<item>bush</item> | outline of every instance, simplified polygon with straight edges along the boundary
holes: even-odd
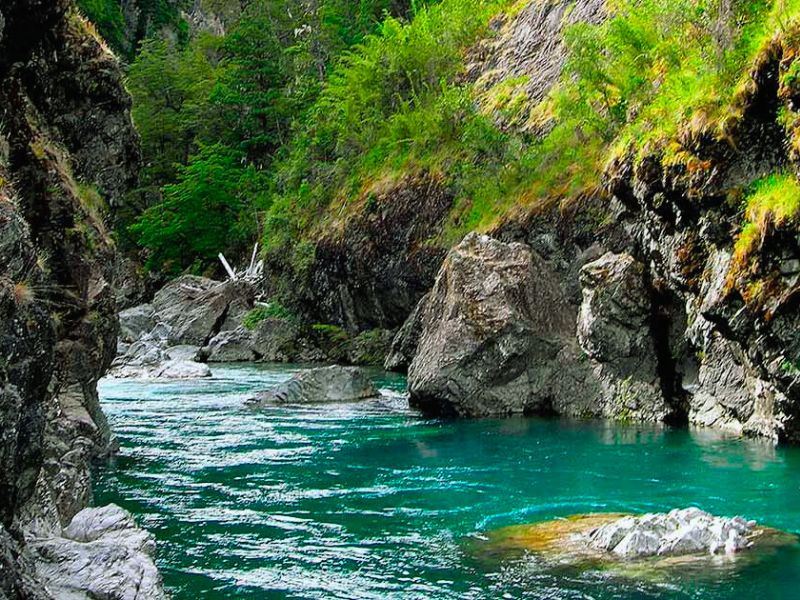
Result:
[[[261,322],[269,319],[273,319],[291,321],[295,320],[295,316],[287,309],[277,302],[270,302],[268,306],[255,308],[249,312],[245,316],[242,323],[245,328],[252,330],[256,329]]]

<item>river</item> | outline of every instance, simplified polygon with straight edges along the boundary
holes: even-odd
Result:
[[[373,373],[384,393],[380,399],[356,404],[250,410],[243,403],[250,393],[287,379],[294,369],[283,366],[213,366],[214,378],[184,382],[105,380],[100,385],[102,404],[122,448],[117,459],[95,472],[95,503],[116,503],[131,511],[158,538],[158,562],[175,599],[390,598],[684,599],[800,598],[800,549],[791,546],[748,566],[658,580],[615,577],[598,570],[577,572],[541,568],[531,559],[486,560],[470,551],[472,539],[500,527],[589,512],[662,511],[691,504],[721,515],[740,514],[776,528],[800,532],[800,449],[776,449],[765,443],[728,439],[712,432],[537,419],[445,421],[425,419],[407,408],[402,377]]]

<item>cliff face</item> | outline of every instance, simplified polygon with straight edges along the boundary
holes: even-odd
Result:
[[[664,149],[634,147],[606,168],[604,192],[571,207],[545,208],[511,218],[491,234],[507,245],[482,242],[494,256],[479,268],[472,264],[471,294],[461,294],[455,286],[470,274],[460,271],[461,256],[480,257],[482,253],[461,246],[453,250],[441,270],[432,293],[422,301],[395,341],[391,365],[410,366],[411,401],[432,412],[477,415],[539,412],[618,419],[683,422],[781,442],[800,442],[800,369],[800,318],[797,303],[800,278],[800,251],[795,224],[762,215],[755,241],[743,250],[743,221],[753,218],[742,207],[741,190],[766,175],[797,172],[796,131],[785,123],[797,123],[797,93],[790,73],[796,54],[792,33],[784,33],[763,50],[736,99],[723,133],[700,120],[684,124],[675,143],[682,151],[668,156]],[[488,318],[484,313],[494,296],[518,285],[495,267],[498,254],[512,257],[520,252],[520,241],[534,256],[538,281],[558,281],[562,294],[523,304],[518,293],[508,302],[520,315]],[[561,368],[557,378],[578,382],[565,399],[546,384],[551,373],[527,355],[532,339],[547,340]],[[571,325],[557,336],[532,326],[538,313],[570,315]],[[577,347],[584,358],[576,362],[562,358]],[[512,366],[497,373],[492,356]],[[591,213],[603,217],[591,224]],[[467,338],[470,344],[451,344]]]
[[[41,556],[32,551],[43,540],[63,539],[64,529],[91,500],[90,462],[112,451],[114,444],[98,402],[96,385],[115,355],[118,326],[114,293],[114,248],[105,222],[135,181],[138,165],[137,139],[129,117],[129,100],[123,88],[117,62],[67,1],[10,0],[0,7],[0,101],[3,113],[0,134],[0,405],[0,540],[3,574],[0,580],[0,598],[50,597],[38,573]]]

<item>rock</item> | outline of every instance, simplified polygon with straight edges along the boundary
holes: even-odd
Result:
[[[176,346],[171,346],[165,349],[164,353],[169,360],[191,361],[195,361],[200,349],[198,346],[188,345],[178,345]]]
[[[673,411],[664,395],[659,370],[659,360],[655,345],[654,309],[651,292],[644,281],[645,266],[627,254],[607,253],[599,259],[584,266],[579,275],[583,291],[583,301],[578,315],[577,338],[582,348],[591,358],[602,387],[601,397],[596,400],[603,408],[604,417],[644,420],[659,422],[665,420]]]
[[[564,296],[557,279],[543,260],[526,245],[517,243],[507,244],[473,232],[448,254],[433,288],[420,311],[422,322],[419,344],[408,374],[411,403],[429,413],[479,416],[557,412],[565,414],[582,412],[592,407],[580,406],[582,395],[592,396],[592,375],[574,347],[575,314]]]
[[[628,559],[655,556],[677,556],[691,554],[700,554],[734,553],[748,548],[752,543],[752,538],[757,532],[756,523],[738,517],[730,518],[717,517],[696,508],[674,509],[668,513],[644,515],[640,517],[625,517],[594,529],[588,535],[587,542],[593,547]]]
[[[211,377],[212,373],[207,364],[184,360],[170,360],[152,371],[149,376],[152,378],[175,379],[187,379]]]
[[[394,335],[393,331],[382,329],[375,329],[363,332],[348,341],[346,348],[346,359],[349,364],[368,366],[382,366],[385,362],[391,346]]]
[[[407,372],[417,350],[424,324],[423,314],[428,302],[428,293],[420,301],[393,339],[383,367],[388,371]]]
[[[206,345],[210,339],[220,331],[227,318],[231,306],[234,302],[238,307],[243,300],[252,306],[253,287],[243,282],[221,282],[190,275],[184,275],[170,282],[155,295],[152,303],[156,313],[156,320],[170,327],[168,340],[171,345],[189,344],[200,346]]]
[[[321,403],[352,402],[376,397],[380,395],[362,369],[355,367],[329,366],[300,372],[289,380],[273,389],[258,394],[251,402],[256,405],[316,404]]]
[[[120,326],[120,340],[126,343],[133,343],[137,341],[152,330],[156,326],[155,315],[155,311],[152,305],[148,304],[144,304],[119,312]]]
[[[253,332],[243,327],[239,327],[233,330],[222,331],[212,338],[208,344],[201,351],[202,358],[209,362],[244,362],[256,360],[258,355],[253,348]]]
[[[252,336],[251,347],[260,360],[267,362],[295,362],[299,363],[314,362],[325,362],[328,358],[303,331],[299,325],[292,320],[270,318],[262,321],[256,326]]]
[[[56,598],[67,600],[88,600],[96,598],[112,598],[120,600],[157,600],[166,598],[160,575],[152,559],[156,543],[150,534],[137,527],[131,515],[118,506],[110,505],[102,508],[87,508],[77,514],[63,532],[63,536],[32,540],[29,544],[36,558],[36,573]]]

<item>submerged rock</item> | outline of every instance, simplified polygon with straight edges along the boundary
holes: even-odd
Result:
[[[380,395],[364,372],[356,367],[331,366],[308,370],[299,373],[286,382],[273,389],[258,394],[250,403],[257,405],[331,403],[340,402],[349,402],[374,398]]]
[[[478,560],[492,562],[512,560],[532,561],[539,573],[552,567],[562,573],[564,569],[601,571],[610,575],[638,579],[667,581],[675,575],[690,574],[694,580],[701,574],[727,572],[754,564],[783,547],[797,546],[797,536],[759,525],[740,517],[728,518],[714,516],[694,507],[662,513],[635,516],[617,513],[576,515],[533,524],[506,527],[475,538],[468,543],[470,551]]]
[[[29,546],[35,557],[37,574],[54,597],[64,600],[88,600],[98,598],[112,598],[118,600],[160,600],[166,598],[160,575],[153,561],[155,542],[151,534],[137,527],[130,513],[115,505],[99,508],[88,508],[79,512],[64,530],[62,536],[31,540]]]

